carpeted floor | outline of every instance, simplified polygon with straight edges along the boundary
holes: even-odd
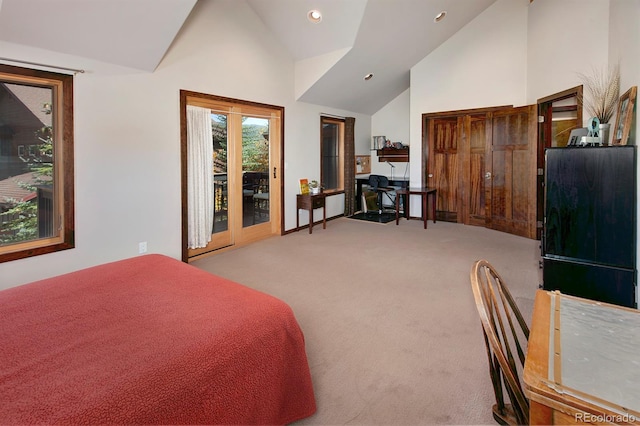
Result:
[[[488,229],[444,222],[430,223],[426,231],[417,219],[378,227],[364,221],[342,218],[327,222],[327,228],[276,237],[196,261],[193,265],[278,297],[292,306],[304,334],[318,408],[317,413],[296,423],[302,425],[378,425],[495,424],[491,412],[494,398],[481,328],[470,285],[469,274],[473,261],[484,258],[491,262],[505,279],[525,318],[531,319],[534,294],[542,278],[538,268],[539,242]]]

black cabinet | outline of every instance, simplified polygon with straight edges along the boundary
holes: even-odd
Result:
[[[563,293],[636,308],[636,146],[613,146],[604,147],[548,148],[545,153],[545,213],[542,245],[543,263],[543,287],[547,290],[559,290]]]

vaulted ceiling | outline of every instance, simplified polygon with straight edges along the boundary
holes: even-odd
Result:
[[[493,3],[494,0],[252,0],[247,0],[266,25],[289,50],[296,61],[296,94],[299,100],[367,114],[373,114],[408,88],[410,81],[410,68],[426,56]],[[307,11],[316,9],[322,12],[323,17],[321,23],[313,24],[307,20]],[[433,19],[442,11],[447,11],[446,17],[437,24]],[[374,77],[365,82],[364,77],[371,72]]]
[[[409,69],[496,1],[494,0],[196,0],[201,2],[212,1],[246,1],[273,34],[290,53],[295,62],[295,91],[297,100],[365,114],[373,114],[408,88],[410,82]],[[198,13],[195,0],[0,0],[0,58],[3,51],[11,52],[17,46],[58,52],[153,73],[192,10]],[[307,13],[313,9],[319,10],[323,16],[320,23],[308,22]],[[433,19],[442,11],[447,11],[446,18],[436,24]],[[364,76],[373,73],[373,78],[365,82]]]

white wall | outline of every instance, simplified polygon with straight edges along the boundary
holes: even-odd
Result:
[[[599,70],[606,69],[608,63],[609,0],[536,0],[528,6],[527,74],[527,104],[536,104],[538,99],[551,95],[582,84],[577,73],[589,74],[593,69]],[[588,31],[580,30],[588,27]]]
[[[387,139],[393,142],[400,142],[406,145],[410,145],[410,128],[409,124],[410,110],[410,89],[407,89],[393,100],[373,115],[371,119],[371,136],[386,136]],[[370,151],[371,145],[371,140],[361,153],[356,148],[356,153],[364,155],[371,154],[371,173],[397,177],[409,177],[409,163],[401,162],[389,162],[395,167],[393,168],[385,162],[379,162],[375,151]],[[410,147],[410,158],[413,154],[412,149]]]
[[[298,179],[320,177],[319,113],[356,117],[356,144],[369,146],[371,124],[370,116],[296,102],[294,98],[294,62],[245,3],[232,0],[198,2],[182,31],[156,71],[151,73],[113,68],[106,72],[95,70],[75,76],[75,125],[76,249],[0,264],[0,289],[94,265],[137,255],[138,242],[147,240],[149,252],[161,253],[177,258],[181,257],[181,227],[179,90],[183,89],[271,104],[285,106],[285,230],[295,227],[295,195],[298,191]],[[329,198],[327,215],[343,213],[344,199],[341,195]],[[52,63],[49,52],[29,52],[28,60]],[[301,214],[301,223],[307,223],[306,215]],[[76,65],[70,59],[68,66]]]

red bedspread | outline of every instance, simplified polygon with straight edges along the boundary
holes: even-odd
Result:
[[[87,269],[0,292],[0,424],[62,423],[173,424],[285,424],[311,415],[316,409],[302,333],[290,307],[280,300],[161,255],[146,255]]]

